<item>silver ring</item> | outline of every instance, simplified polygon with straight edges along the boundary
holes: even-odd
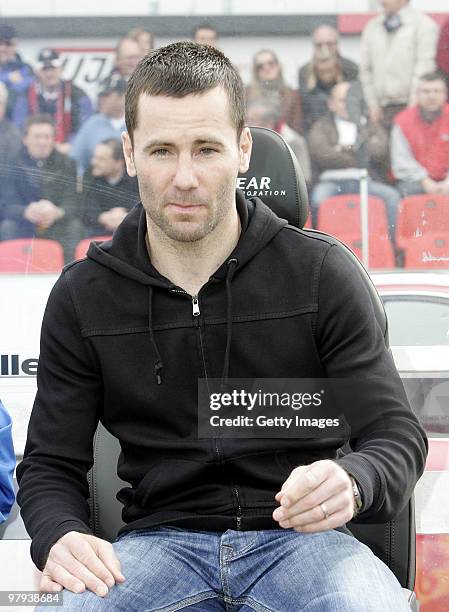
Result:
[[[319,504],[319,505],[323,513],[324,517],[325,520],[329,518],[330,515],[324,503]]]

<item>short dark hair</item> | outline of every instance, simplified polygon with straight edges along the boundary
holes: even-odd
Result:
[[[23,134],[26,136],[31,126],[36,125],[47,124],[51,126],[55,132],[55,128],[56,129],[54,120],[52,116],[48,114],[38,114],[29,116],[25,123],[23,130]]]
[[[162,95],[179,98],[192,94],[206,92],[218,86],[222,86],[228,97],[231,118],[239,138],[243,129],[245,120],[245,92],[242,80],[237,70],[226,56],[219,50],[213,47],[188,41],[174,43],[151,51],[141,60],[129,80],[125,101],[125,117],[126,127],[132,143],[133,133],[137,126],[138,110],[138,103],[141,95]]]
[[[110,148],[112,155],[113,159],[117,161],[125,161],[124,157],[122,144],[121,141],[115,138],[109,138],[100,142],[99,144],[104,145]]]
[[[447,82],[444,73],[438,70],[431,72],[429,72],[424,74],[419,77],[419,81],[431,82],[434,81],[441,80],[447,87]]]

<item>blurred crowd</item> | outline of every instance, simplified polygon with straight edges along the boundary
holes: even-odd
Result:
[[[383,199],[393,242],[398,205],[405,195],[422,193],[449,194],[449,17],[440,28],[432,18],[414,9],[409,0],[381,0],[382,11],[368,22],[361,35],[358,64],[340,54],[338,30],[324,23],[311,33],[312,50],[310,60],[298,69],[297,88],[290,87],[284,80],[283,67],[274,49],[262,48],[253,56],[251,81],[246,85],[248,125],[272,128],[283,136],[300,162],[311,193],[311,224],[316,226],[321,203],[331,196],[358,192],[361,168],[368,171],[368,193]],[[127,81],[140,59],[154,47],[154,34],[141,28],[132,29],[117,43],[113,69],[99,84],[95,97],[63,77],[63,62],[56,48],[40,49],[33,68],[22,59],[16,31],[4,20],[0,24],[0,240],[37,236],[60,241],[66,261],[73,259],[75,248],[81,238],[110,235],[139,198],[136,180],[126,174],[120,135],[125,128],[124,103]],[[218,32],[207,23],[194,30],[191,38],[200,43],[219,46]]]

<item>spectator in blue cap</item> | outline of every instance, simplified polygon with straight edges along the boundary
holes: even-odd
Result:
[[[81,126],[91,115],[93,111],[91,101],[85,92],[70,80],[62,79],[63,64],[58,52],[51,48],[44,48],[39,53],[36,69],[37,74],[25,91],[17,97],[12,113],[12,119],[17,126],[22,129],[30,115],[47,114],[51,116],[55,123],[55,132],[57,147],[61,153],[67,153],[70,147],[68,143],[72,141],[75,135]]]

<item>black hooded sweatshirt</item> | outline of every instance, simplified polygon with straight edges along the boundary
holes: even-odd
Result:
[[[87,473],[93,462],[92,439],[99,420],[120,440],[122,452],[118,465],[119,477],[131,484],[117,494],[123,506],[124,531],[162,525],[214,531],[281,528],[271,515],[277,504],[274,497],[295,466],[327,458],[335,459],[358,481],[364,501],[359,521],[378,522],[390,519],[406,504],[425,465],[428,439],[412,411],[374,314],[370,296],[352,262],[324,236],[312,235],[287,225],[258,199],[246,200],[238,190],[236,200],[243,230],[236,248],[198,293],[197,300],[159,274],[151,264],[145,245],[146,216],[139,203],[119,226],[111,242],[90,247],[87,258],[66,266],[51,292],[44,317],[38,373],[38,390],[30,421],[24,457],[16,472],[20,486],[18,500],[26,526],[32,538],[31,555],[37,567],[44,568],[50,547],[69,530],[90,533]],[[367,393],[356,408],[370,423],[349,441],[354,452],[341,457],[336,452],[346,440],[334,438],[280,439],[199,439],[197,433],[197,382],[199,378],[361,378],[377,377],[376,393]]]

